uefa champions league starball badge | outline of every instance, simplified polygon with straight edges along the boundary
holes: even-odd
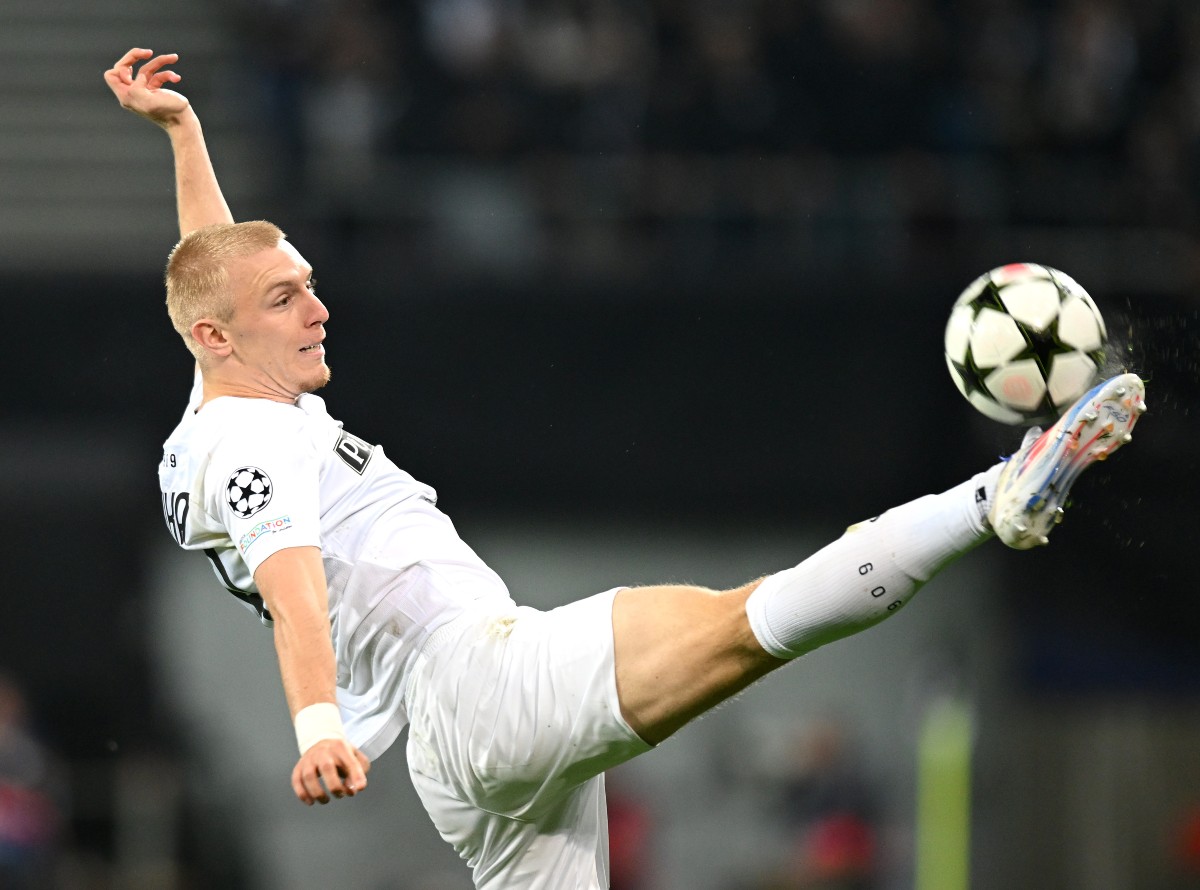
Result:
[[[230,477],[227,486],[226,493],[229,506],[239,518],[248,518],[261,510],[271,501],[272,487],[270,477],[260,468],[250,466],[237,469]]]

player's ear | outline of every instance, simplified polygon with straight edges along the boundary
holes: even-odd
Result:
[[[224,326],[213,319],[203,318],[196,321],[191,328],[191,334],[193,338],[201,347],[214,356],[225,357],[229,355],[232,349],[232,343]]]

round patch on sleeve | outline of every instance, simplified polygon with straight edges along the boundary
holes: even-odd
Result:
[[[272,484],[269,476],[258,467],[249,466],[236,469],[228,480],[226,493],[229,505],[235,514],[242,518],[248,518],[261,510],[270,502],[272,494]]]

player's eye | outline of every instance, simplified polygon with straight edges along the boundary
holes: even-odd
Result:
[[[307,289],[311,291],[315,291],[317,284],[317,279],[314,277],[310,277],[306,283]]]

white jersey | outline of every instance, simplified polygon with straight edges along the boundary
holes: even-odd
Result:
[[[252,578],[255,570],[270,554],[299,545],[320,547],[328,586],[332,640],[337,662],[338,701],[350,740],[372,760],[390,745],[407,722],[404,695],[409,674],[420,647],[434,630],[461,614],[470,603],[487,600],[502,606],[513,604],[503,581],[460,539],[448,517],[436,508],[436,492],[397,467],[378,447],[349,434],[327,413],[323,399],[307,393],[291,404],[256,398],[220,397],[200,406],[202,394],[199,374],[186,413],[166,441],[159,473],[166,524],[180,547],[205,552],[224,587],[256,611],[267,625],[271,620]]]

